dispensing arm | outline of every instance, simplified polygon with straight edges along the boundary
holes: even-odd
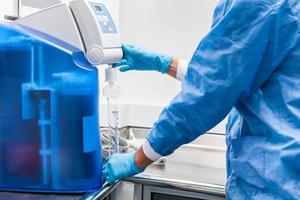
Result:
[[[106,6],[98,0],[73,0],[68,2],[56,5],[19,19],[15,23],[31,28],[50,35],[68,43],[81,50],[84,52],[87,59],[92,65],[108,64],[112,64],[122,59],[123,54],[118,30],[110,13]]]

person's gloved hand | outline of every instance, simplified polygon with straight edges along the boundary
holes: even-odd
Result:
[[[131,70],[141,70],[158,71],[162,73],[166,73],[168,71],[169,67],[172,62],[172,58],[168,56],[158,54],[141,48],[133,45],[123,44],[122,43],[123,55],[124,53],[123,58],[120,62],[113,65],[113,67],[119,67],[120,71],[123,72]]]
[[[143,170],[137,167],[135,161],[135,153],[131,153],[133,154],[115,154],[110,157],[105,165],[103,170],[103,174],[104,178],[108,181],[109,185],[114,183],[118,180],[132,176],[137,174],[143,172]]]

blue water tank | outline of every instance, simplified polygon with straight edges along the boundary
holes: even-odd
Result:
[[[98,101],[99,92],[98,87],[98,70],[86,61],[84,53],[78,49],[48,35],[11,23],[0,23],[0,30],[0,189],[27,191],[68,192],[82,192],[92,190],[102,186],[102,175],[101,148],[99,130]]]

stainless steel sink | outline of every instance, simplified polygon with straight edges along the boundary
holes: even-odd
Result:
[[[193,142],[189,144],[184,145],[177,150],[171,155],[167,157],[167,160],[174,161],[187,164],[203,166],[216,168],[225,169],[225,151],[226,153],[225,135],[221,134],[208,133],[201,136]],[[137,128],[128,127],[121,129],[121,135],[129,140],[130,134],[133,134],[135,138],[139,141],[140,145],[142,144],[148,134],[149,128]]]
[[[114,192],[115,199],[122,198],[123,200],[126,195],[126,200],[133,199],[133,195],[137,196],[140,187],[147,186],[165,188],[172,188],[177,190],[216,195],[222,197],[221,199],[225,199],[225,185],[226,181],[225,158],[225,135],[209,133],[200,137],[190,144],[184,145],[171,155],[167,157],[166,166],[150,165],[143,173],[127,179],[128,182],[123,182],[121,186]],[[150,128],[140,128],[126,127],[121,130],[121,136],[129,140],[131,135],[133,135],[139,143],[139,145],[143,144]]]

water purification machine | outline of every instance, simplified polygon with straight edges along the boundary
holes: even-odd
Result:
[[[95,65],[114,63],[122,58],[122,51],[118,33],[112,17],[104,4],[94,0],[74,0],[69,2],[51,7],[20,19],[14,22],[4,21],[0,23],[0,189],[28,191],[65,192],[82,192],[92,190],[102,186],[102,171],[98,108],[98,72]]]

